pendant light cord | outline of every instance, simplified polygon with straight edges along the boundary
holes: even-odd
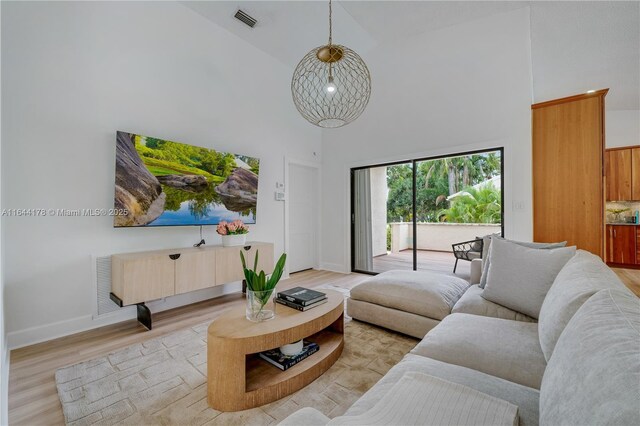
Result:
[[[328,42],[330,49],[332,45],[332,2],[333,1],[329,0],[329,44]]]
[[[328,44],[329,48],[329,53],[331,56],[332,50],[332,2],[333,1],[329,0],[329,40]],[[332,64],[333,63],[329,62],[329,74],[330,82],[333,77],[332,74]]]

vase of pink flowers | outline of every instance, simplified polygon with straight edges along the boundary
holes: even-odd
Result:
[[[243,246],[246,242],[246,237],[250,228],[239,219],[232,222],[221,221],[217,226],[217,233],[221,235],[222,239],[222,243],[224,247],[237,246]]]

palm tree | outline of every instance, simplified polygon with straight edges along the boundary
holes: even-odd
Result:
[[[501,223],[501,191],[492,185],[485,185],[480,188],[468,187],[458,196],[451,200],[450,208],[441,210],[438,215],[442,221],[453,223]]]
[[[457,173],[459,158],[444,158],[442,159],[426,161],[420,164],[421,170],[427,169],[425,183],[425,188],[429,189],[430,182],[432,178],[438,179],[439,178],[446,178],[448,181],[449,195],[457,192],[458,176],[458,171]]]

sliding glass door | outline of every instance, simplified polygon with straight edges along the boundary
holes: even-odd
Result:
[[[489,234],[502,234],[503,226],[503,151],[501,148],[478,152],[464,153],[434,158],[420,159],[397,163],[356,168],[351,170],[352,244],[352,271],[376,274],[393,269],[426,270],[443,273],[452,273],[464,277],[469,275],[469,260],[481,256],[481,244],[475,240]]]

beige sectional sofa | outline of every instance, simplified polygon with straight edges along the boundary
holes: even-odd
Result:
[[[402,379],[405,384],[409,373],[422,373],[473,389],[517,406],[520,425],[636,425],[640,424],[640,299],[631,293],[599,258],[587,252],[579,251],[559,272],[544,300],[537,323],[529,317],[514,316],[512,311],[491,307],[476,299],[480,292],[473,285],[457,303],[476,306],[482,303],[484,315],[456,312],[444,317],[403,360],[394,367],[341,417],[330,419],[312,408],[305,408],[293,414],[281,424],[288,425],[364,424],[377,422],[366,416],[391,397],[390,392]],[[394,407],[386,407],[385,422],[393,424]],[[455,403],[450,397],[441,401],[443,405]],[[399,417],[406,408],[395,412]]]

